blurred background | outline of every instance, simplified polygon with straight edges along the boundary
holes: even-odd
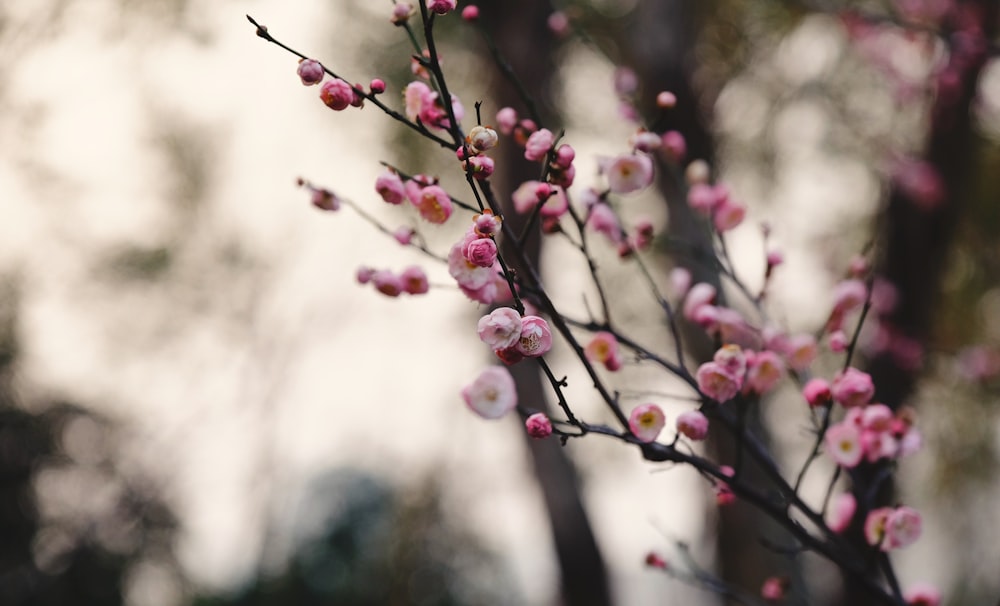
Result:
[[[688,556],[751,592],[775,569],[791,575],[801,603],[833,603],[851,594],[831,571],[807,558],[774,563],[762,557],[757,522],[718,515],[711,489],[691,471],[644,464],[633,449],[597,439],[527,446],[518,420],[485,422],[468,413],[457,393],[489,360],[470,327],[483,312],[454,289],[444,267],[430,265],[430,295],[393,301],[354,283],[358,265],[397,270],[425,259],[372,229],[348,210],[323,215],[294,184],[300,176],[358,203],[390,227],[415,226],[435,250],[446,251],[463,228],[429,229],[411,213],[382,204],[371,187],[384,159],[410,172],[440,173],[455,196],[461,191],[450,156],[408,135],[370,107],[333,114],[295,75],[296,58],[256,38],[245,12],[267,25],[275,36],[355,82],[386,78],[390,106],[410,77],[410,44],[387,20],[392,3],[355,0],[285,3],[274,0],[40,0],[0,3],[0,416],[0,604],[160,606],[246,604],[717,604],[723,599],[643,566],[649,550],[681,563]],[[737,268],[759,289],[764,268],[762,221],[786,257],[767,291],[771,319],[791,331],[815,331],[830,313],[831,290],[857,252],[868,255],[897,300],[874,314],[861,361],[876,377],[881,401],[917,408],[927,447],[902,464],[894,498],[924,512],[925,537],[895,558],[904,587],[923,580],[939,585],[950,604],[983,604],[1000,594],[996,524],[1000,318],[1000,65],[996,61],[996,7],[988,1],[600,0],[558,3],[514,0],[481,3],[492,32],[537,96],[548,123],[564,127],[577,152],[580,187],[596,183],[596,156],[623,153],[636,126],[623,118],[613,81],[624,65],[646,83],[634,108],[659,129],[683,132],[691,158],[705,158],[751,212],[730,240]],[[439,21],[445,71],[467,108],[484,99],[484,122],[507,102],[478,36],[454,16]],[[761,421],[789,469],[795,470],[811,446],[801,402],[791,387],[764,405]],[[665,181],[628,201],[624,216],[650,216],[665,233],[684,234],[683,202]],[[546,244],[541,263],[568,310],[583,310],[584,273],[560,244]],[[618,309],[626,326],[669,344],[654,307],[627,297]],[[603,413],[564,351],[552,355],[583,415],[599,421]],[[630,363],[616,385],[635,403],[673,384]],[[635,288],[628,274],[612,271],[615,250],[597,251],[619,293]],[[650,101],[663,88],[677,92],[678,110],[660,117]],[[831,470],[821,464],[806,483],[806,495],[821,498]],[[557,9],[589,36],[558,35]],[[496,179],[505,191],[520,178],[512,158]],[[665,282],[670,246],[661,243],[655,264]],[[669,401],[668,416],[691,406]]]

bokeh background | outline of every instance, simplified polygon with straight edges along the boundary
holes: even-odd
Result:
[[[408,135],[371,107],[334,114],[297,80],[295,58],[255,37],[243,14],[251,13],[282,40],[357,82],[386,78],[391,102],[409,79],[409,42],[388,23],[389,1],[40,0],[0,4],[0,387],[0,604],[197,604],[558,604],[565,594],[543,490],[517,421],[484,422],[465,411],[457,392],[489,361],[471,328],[481,310],[454,289],[443,267],[430,265],[432,294],[393,301],[354,283],[359,264],[397,270],[423,260],[349,212],[320,213],[294,183],[299,175],[355,201],[389,226],[418,226],[432,248],[445,251],[462,227],[428,230],[411,212],[385,207],[371,187],[384,159],[412,172],[436,172],[460,192],[449,155]],[[581,185],[596,183],[596,156],[623,152],[634,125],[621,118],[613,83],[616,66],[631,65],[642,77],[683,73],[681,130],[698,121],[704,138],[688,137],[693,156],[711,159],[751,217],[730,239],[737,267],[758,288],[763,272],[762,221],[787,258],[768,290],[772,317],[790,330],[816,330],[829,314],[832,288],[856,252],[878,259],[892,227],[905,224],[893,202],[900,190],[927,201],[926,173],[905,171],[930,153],[942,94],[939,74],[954,54],[947,12],[986,3],[933,1],[846,3],[866,19],[845,19],[836,3],[718,0],[712,2],[596,1],[560,5],[591,37],[556,37],[547,29],[548,3],[482,3],[486,15],[498,13],[498,41],[549,71],[527,77],[548,90],[546,111],[563,125],[578,154]],[[965,145],[946,154],[962,163],[964,188],[922,209],[956,209],[916,241],[941,239],[936,268],[914,267],[926,289],[903,292],[927,311],[910,333],[923,355],[908,371],[904,402],[918,408],[928,447],[903,465],[897,491],[925,513],[925,538],[897,558],[904,585],[923,579],[940,585],[953,604],[980,604],[1000,593],[995,521],[1000,290],[998,286],[1000,66],[994,61],[996,22],[982,21],[988,44],[964,123]],[[710,570],[722,544],[711,489],[692,472],[646,465],[631,448],[593,438],[566,447],[612,589],[608,604],[720,603],[720,598],[644,567],[650,549],[679,561],[678,542],[689,545],[693,559]],[[452,17],[440,23],[445,67],[467,108],[484,99],[484,117],[498,109],[480,39]],[[767,404],[763,419],[791,469],[809,447],[801,403],[790,388]],[[584,310],[585,273],[566,248],[551,243],[542,255],[547,276],[569,310]],[[630,363],[620,386],[634,403],[673,384]],[[651,308],[626,296],[620,306],[628,326],[669,344]],[[668,209],[656,188],[632,198],[622,214],[668,224]],[[568,356],[554,356],[584,414],[600,416]],[[813,604],[837,581],[818,569]],[[874,334],[864,359],[875,365],[886,350]],[[638,292],[628,276],[608,271],[619,292]],[[806,489],[821,494],[829,475],[827,466]],[[667,247],[651,260],[667,276]],[[597,254],[609,268],[616,254],[609,248]]]

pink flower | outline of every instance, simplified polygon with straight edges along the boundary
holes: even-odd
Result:
[[[526,419],[525,424],[527,432],[532,438],[541,439],[547,437],[552,434],[553,429],[551,421],[544,413],[539,412],[531,415]]]
[[[487,368],[469,385],[462,389],[461,394],[468,407],[474,412],[485,419],[498,419],[517,406],[517,395],[515,383],[510,373],[506,368],[498,366],[492,366]]]
[[[399,2],[394,5],[390,21],[396,25],[401,25],[406,22],[415,12],[415,8],[410,4],[406,2]]]
[[[820,406],[830,401],[832,397],[830,386],[828,382],[821,378],[813,378],[806,383],[803,388],[803,394],[810,406]]]
[[[769,577],[764,582],[760,591],[761,597],[768,601],[775,602],[783,600],[785,596],[787,580],[777,577]]]
[[[798,371],[802,371],[808,368],[818,355],[818,348],[815,337],[809,334],[804,333],[791,336],[787,341],[785,357],[789,367]]]
[[[399,277],[403,286],[403,291],[411,295],[426,294],[429,290],[429,284],[427,276],[423,269],[417,266],[410,266],[403,270]]]
[[[386,88],[386,84],[383,80],[378,78],[375,78],[370,81],[369,89],[371,94],[374,95],[380,94],[385,92]]]
[[[349,107],[354,99],[354,93],[351,85],[343,80],[335,78],[324,83],[321,88],[320,97],[323,102],[333,110],[340,111]]]
[[[620,369],[622,362],[619,354],[618,341],[612,333],[602,331],[596,333],[588,344],[585,346],[584,351],[587,358],[592,361],[604,364],[608,370],[613,371]]]
[[[569,207],[569,202],[562,188],[553,188],[552,192],[543,203],[539,211],[543,218],[552,219],[557,219],[567,212]]]
[[[471,263],[480,267],[492,267],[497,259],[497,247],[494,241],[489,238],[478,238],[470,242],[466,250],[466,256]]]
[[[428,0],[428,9],[436,14],[443,15],[453,10],[457,7],[457,0]]]
[[[834,307],[828,322],[828,330],[832,331],[840,329],[847,314],[863,305],[868,294],[866,285],[862,281],[855,279],[840,281],[834,288]]]
[[[547,323],[543,318],[536,316],[529,315],[523,317],[520,336],[518,341],[515,346],[518,352],[527,357],[538,357],[543,355],[551,349],[552,343],[552,338],[550,330]]]
[[[512,195],[512,199],[515,211],[520,214],[525,214],[531,211],[539,202],[536,191],[541,183],[538,181],[530,180],[524,182],[516,188]]]
[[[831,392],[834,399],[843,406],[848,408],[867,404],[874,394],[875,389],[870,375],[851,367],[839,373],[834,379],[831,388]]]
[[[665,132],[662,136],[661,149],[666,158],[672,162],[678,163],[684,160],[687,155],[687,146],[686,141],[682,134],[675,130]]]
[[[725,367],[713,361],[702,364],[696,373],[699,390],[706,396],[722,403],[732,399],[739,391],[742,385],[742,377],[737,377],[727,371]]]
[[[647,566],[664,570],[668,569],[668,563],[658,554],[654,552],[649,552],[645,558],[645,562]]]
[[[366,266],[360,266],[356,271],[356,279],[359,284],[366,284],[371,281],[373,274],[374,276],[375,271],[374,269]]]
[[[395,205],[399,205],[405,200],[406,196],[404,185],[401,178],[393,171],[388,169],[378,176],[375,183],[375,189],[385,202]]]
[[[835,353],[842,353],[847,350],[848,342],[847,337],[842,330],[834,330],[829,336],[829,348]]]
[[[490,209],[485,209],[482,214],[475,215],[474,220],[474,230],[477,235],[484,237],[492,236],[500,232],[502,223],[501,218],[494,215]]]
[[[648,156],[640,154],[626,154],[617,157],[608,164],[606,172],[610,190],[615,193],[624,194],[635,192],[645,188],[653,181],[653,162]]]
[[[412,81],[404,90],[404,111],[407,117],[412,121],[416,121],[425,106],[433,104],[435,94],[426,83],[418,81]]]
[[[872,546],[881,545],[886,539],[886,526],[888,518],[894,510],[888,506],[871,510],[866,517],[864,528],[864,534],[867,542]]]
[[[904,597],[908,606],[939,606],[942,598],[940,591],[932,585],[925,583],[917,583],[912,586],[904,593]]]
[[[734,344],[725,345],[715,352],[713,357],[713,361],[721,366],[727,372],[738,379],[742,380],[746,372],[747,366],[747,357],[739,346]]]
[[[831,504],[826,516],[826,522],[828,526],[833,532],[842,533],[847,529],[857,509],[857,502],[853,494],[849,492],[837,494],[832,500]]]
[[[371,276],[371,282],[380,293],[390,297],[396,297],[403,292],[404,285],[401,279],[390,271],[384,270],[374,272]]]
[[[543,128],[532,133],[525,145],[525,158],[530,161],[543,161],[553,145],[555,138],[552,132]]]
[[[604,235],[613,243],[617,244],[622,241],[622,231],[618,220],[610,206],[602,202],[591,207],[586,223],[593,230]]]
[[[773,351],[766,350],[755,354],[749,363],[746,380],[751,390],[759,394],[770,391],[782,377],[785,371],[785,367],[780,357]]]
[[[321,82],[325,75],[323,66],[317,61],[310,59],[302,59],[299,63],[297,71],[303,85],[309,86],[317,84]]]
[[[449,195],[439,186],[435,185],[431,185],[421,189],[418,199],[414,203],[422,217],[431,223],[440,224],[444,223],[451,215],[453,211],[452,203]]]
[[[341,205],[341,200],[332,192],[324,188],[311,188],[311,203],[317,208],[326,211],[338,211]]]
[[[674,267],[669,274],[669,281],[672,289],[678,298],[684,298],[691,286],[692,278],[690,271],[682,267]]]
[[[687,411],[679,415],[676,421],[676,427],[678,432],[692,440],[699,441],[704,440],[707,435],[709,424],[707,417],[699,411]]]
[[[397,229],[393,234],[394,239],[400,244],[406,246],[410,244],[415,234],[414,229],[404,226]]]
[[[491,149],[497,145],[498,141],[498,136],[496,131],[491,128],[476,125],[478,126],[473,127],[466,138],[467,143],[475,154]]]
[[[569,34],[570,26],[570,22],[566,13],[561,11],[555,11],[547,18],[547,26],[554,35],[558,37],[564,37]]]
[[[631,431],[639,441],[647,443],[654,441],[662,430],[665,424],[665,416],[661,408],[655,404],[643,404],[632,410],[629,419],[629,426]]]
[[[707,283],[697,283],[687,293],[683,307],[683,316],[689,320],[694,321],[697,310],[702,307],[708,305],[714,300],[717,293],[715,287]]]
[[[476,21],[479,17],[479,10],[477,6],[473,5],[468,5],[463,8],[461,15],[464,20],[469,22]]]
[[[880,548],[885,552],[891,549],[904,548],[915,542],[920,536],[922,532],[922,519],[919,513],[911,507],[901,506],[889,514],[884,524],[885,537]]]
[[[484,179],[489,177],[493,174],[495,167],[495,163],[493,159],[484,155],[472,156],[468,161],[468,166],[473,174],[474,177],[478,179]]]
[[[512,347],[517,344],[520,338],[522,329],[522,320],[520,315],[515,309],[508,307],[501,307],[484,316],[478,321],[477,328],[478,334],[481,340],[495,350],[502,350]]]
[[[656,105],[661,108],[666,109],[676,107],[677,99],[674,93],[667,91],[662,91],[656,95]]]
[[[495,273],[491,268],[482,268],[470,263],[462,253],[462,242],[458,242],[451,248],[448,258],[448,267],[449,273],[456,281],[461,289],[467,294],[477,291],[488,286],[493,280]],[[475,300],[481,299],[469,296]]]
[[[518,116],[515,110],[509,107],[504,107],[499,110],[496,115],[496,122],[499,130],[502,134],[509,135],[514,129],[518,121]]]
[[[711,215],[715,208],[722,202],[718,196],[715,188],[705,183],[696,183],[689,188],[688,195],[688,205],[697,212],[706,216]]]
[[[824,438],[827,451],[837,464],[846,468],[856,467],[863,458],[863,450],[861,446],[861,434],[857,427],[849,423],[843,422],[834,424],[827,428]]]
[[[728,231],[736,227],[745,219],[746,207],[742,204],[732,201],[727,198],[720,204],[715,209],[713,216],[713,223],[717,231],[722,232]]]
[[[629,137],[629,144],[633,151],[646,152],[651,152],[661,147],[662,143],[661,137],[656,133],[644,130],[640,130]]]

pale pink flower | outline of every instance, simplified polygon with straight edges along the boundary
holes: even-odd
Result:
[[[815,337],[809,334],[803,333],[788,337],[785,350],[785,359],[789,367],[795,370],[800,371],[806,370],[811,365],[818,355],[818,347]]]
[[[690,188],[688,192],[687,202],[691,208],[702,215],[709,216],[722,201],[718,196],[715,188],[705,183],[695,183]]]
[[[372,277],[376,270],[370,267],[364,266],[360,266],[356,271],[356,279],[359,284],[366,284],[371,281]]]
[[[826,521],[827,525],[833,532],[840,533],[844,532],[848,527],[857,509],[857,501],[853,494],[849,492],[845,492],[839,494],[832,498],[829,509],[826,515]]]
[[[469,243],[466,252],[466,256],[470,262],[476,266],[490,268],[496,262],[498,253],[496,244],[491,238],[477,238]]]
[[[743,351],[738,345],[732,344],[722,346],[713,356],[713,361],[721,366],[727,372],[739,379],[743,378],[747,369],[747,358]]]
[[[825,379],[819,378],[812,378],[803,386],[803,395],[807,401],[811,406],[819,406],[825,404],[831,400],[832,396],[829,383]]]
[[[863,450],[861,446],[861,434],[857,427],[852,424],[842,422],[829,426],[824,436],[824,440],[827,451],[837,464],[846,468],[856,467],[861,462],[863,455]]]
[[[393,232],[394,239],[400,244],[406,246],[410,244],[416,232],[411,227],[402,226]]]
[[[493,174],[495,167],[495,163],[493,159],[484,155],[472,156],[468,161],[468,165],[475,178],[480,179],[484,179],[489,177]]]
[[[654,441],[662,430],[665,424],[665,416],[662,410],[658,405],[649,403],[641,405],[632,410],[629,419],[629,424],[630,430],[639,441],[647,443]]]
[[[408,84],[404,90],[404,112],[408,119],[415,121],[419,117],[425,106],[433,104],[435,94],[426,83],[418,81],[413,81]]]
[[[553,433],[553,427],[551,421],[544,413],[539,412],[531,415],[526,419],[525,424],[527,433],[533,438],[540,439],[547,437]]]
[[[390,20],[394,25],[401,25],[406,22],[415,12],[415,8],[410,4],[406,2],[399,2],[394,5]]]
[[[426,294],[429,290],[429,282],[426,274],[423,269],[417,266],[410,266],[403,270],[399,277],[403,286],[403,291],[411,295]]]
[[[694,321],[696,311],[703,306],[710,305],[715,298],[717,293],[716,288],[710,284],[706,283],[699,283],[691,287],[686,296],[683,307],[683,314],[686,319]]]
[[[428,10],[440,15],[444,15],[453,10],[457,7],[457,0],[428,0],[427,7],[428,5]]]
[[[675,130],[665,132],[662,136],[661,149],[664,156],[673,163],[678,163],[684,160],[687,155],[687,145],[686,140],[680,132]]]
[[[449,273],[456,281],[461,289],[468,295],[470,291],[477,291],[491,284],[496,273],[490,268],[483,268],[470,263],[462,253],[462,242],[457,242],[450,250],[448,258],[448,267]],[[481,299],[469,296],[475,300]]]
[[[829,336],[829,348],[835,353],[842,353],[846,351],[848,346],[848,340],[846,334],[841,330],[834,330]]]
[[[691,286],[692,278],[690,271],[683,267],[675,267],[670,272],[668,278],[672,289],[678,298],[684,298],[687,294]]]
[[[475,233],[483,237],[492,236],[500,232],[502,223],[501,218],[494,215],[491,210],[487,209],[481,214],[474,215],[474,229]]]
[[[889,507],[882,507],[870,511],[866,517],[864,528],[864,533],[866,540],[870,545],[874,546],[883,544],[886,539],[886,527],[889,516],[893,513],[893,508]]]
[[[748,364],[747,376],[746,381],[751,390],[759,394],[770,391],[782,377],[785,371],[784,363],[776,353],[768,349],[755,354]]]
[[[301,80],[303,85],[309,86],[317,84],[321,82],[325,75],[323,66],[317,61],[310,59],[302,59],[298,64],[297,73]]]
[[[624,154],[613,159],[606,167],[606,173],[610,191],[620,194],[631,193],[646,188],[653,180],[653,164],[651,159],[643,154]]]
[[[855,368],[851,367],[839,373],[834,379],[831,388],[831,392],[834,399],[843,406],[848,408],[865,405],[869,402],[874,394],[875,389],[870,375]]]
[[[862,411],[861,424],[864,429],[879,432],[886,432],[891,430],[893,424],[894,418],[892,410],[884,404],[876,403],[864,407]]]
[[[898,450],[896,456],[903,457],[913,454],[921,449],[923,445],[922,435],[918,429],[914,427],[910,427],[898,440]]]
[[[644,152],[651,152],[659,149],[662,145],[661,135],[645,130],[640,130],[629,137],[628,142],[629,146],[635,151]]]
[[[769,268],[773,268],[778,266],[784,263],[785,258],[782,250],[772,249],[766,253],[766,263]]]
[[[874,462],[883,458],[890,458],[895,457],[899,449],[898,442],[895,437],[888,433],[863,429],[861,433],[861,444],[866,460],[870,462]]]
[[[520,336],[518,342],[515,346],[518,352],[527,357],[538,357],[543,355],[551,349],[552,343],[552,338],[550,330],[546,321],[542,318],[537,316],[527,315],[522,318],[522,323]]]
[[[564,191],[561,187],[556,187],[546,199],[539,210],[542,218],[557,219],[567,212],[569,208],[569,203]]]
[[[908,606],[940,606],[942,599],[940,591],[934,586],[927,583],[916,583],[909,588],[904,594],[904,598]]]
[[[373,273],[370,278],[371,282],[380,293],[390,297],[398,297],[404,290],[404,285],[400,277],[387,270],[381,270]]]
[[[354,93],[350,84],[338,78],[334,78],[323,83],[320,93],[321,100],[329,107],[337,111],[340,111],[349,107],[354,99]]]
[[[461,394],[468,407],[477,414],[486,419],[498,419],[517,406],[517,395],[515,383],[510,373],[506,368],[498,366],[491,366],[482,371],[480,375],[469,385],[462,389]]]
[[[429,222],[437,224],[442,224],[450,217],[453,211],[452,203],[450,197],[444,189],[436,185],[431,185],[421,189],[418,199],[414,203],[420,214],[423,218]]]
[[[477,125],[471,129],[466,139],[468,144],[474,153],[480,153],[493,148],[498,144],[498,135],[496,131],[491,128]]]
[[[525,158],[530,161],[543,161],[553,145],[555,138],[552,132],[543,128],[532,133],[525,145]]]
[[[547,26],[554,35],[558,37],[565,37],[570,32],[570,22],[568,17],[564,11],[555,11],[547,18]]]
[[[782,601],[785,597],[787,581],[779,577],[769,577],[764,582],[760,591],[761,597],[767,601],[776,602]]]
[[[618,96],[625,97],[633,96],[637,92],[639,84],[638,76],[634,70],[628,67],[620,66],[614,70],[613,75],[614,90]]]
[[[666,109],[672,108],[676,106],[677,100],[676,95],[669,91],[662,91],[656,95],[656,105],[661,108]]]
[[[706,416],[698,410],[682,412],[676,420],[676,428],[678,432],[692,440],[699,441],[706,439],[709,426],[709,422]]]
[[[504,107],[499,110],[496,115],[496,122],[500,133],[507,135],[511,134],[518,121],[518,116],[516,111],[512,108],[508,107]]]
[[[914,543],[920,536],[922,532],[922,518],[916,510],[907,506],[902,506],[897,508],[889,514],[884,524],[885,538],[880,546],[883,551],[887,551],[891,549],[904,548]]]
[[[609,371],[616,371],[620,369],[622,363],[620,357],[618,343],[616,337],[610,332],[601,331],[596,333],[584,348],[585,355],[589,360],[603,364]]]
[[[501,350],[509,348],[517,344],[521,335],[522,321],[520,314],[514,309],[509,307],[501,307],[482,317],[477,323],[477,331],[481,340],[495,350]]]
[[[404,185],[398,174],[393,171],[387,169],[377,177],[375,184],[375,189],[385,202],[395,205],[401,204],[405,200],[406,196]]]
[[[595,205],[591,208],[585,224],[593,230],[606,236],[612,243],[617,244],[622,241],[622,229],[614,212],[608,204],[602,202]]]
[[[511,195],[515,211],[520,214],[526,214],[532,210],[539,202],[537,194],[537,187],[541,184],[539,181],[529,180],[519,185]]]
[[[723,403],[733,398],[739,391],[742,385],[742,378],[734,376],[721,365],[715,362],[708,362],[701,365],[696,374],[699,389],[704,395],[717,401]]]
[[[746,209],[745,205],[732,201],[727,198],[715,208],[713,216],[713,223],[717,231],[722,232],[728,231],[738,226],[744,220],[746,213]]]
[[[844,319],[847,314],[863,305],[867,297],[867,287],[863,281],[855,279],[847,279],[834,286],[834,307],[828,322],[828,331],[841,329]]]

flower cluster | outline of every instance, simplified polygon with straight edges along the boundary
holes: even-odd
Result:
[[[540,357],[552,348],[552,334],[546,321],[541,317],[529,315],[523,317],[515,309],[508,307],[501,307],[479,319],[477,331],[481,340],[492,348],[497,357],[508,364],[514,364],[526,357]]]
[[[363,266],[356,271],[356,280],[361,284],[371,283],[378,292],[390,297],[397,297],[402,294],[418,295],[425,294],[429,291],[429,284],[427,276],[423,269],[418,266],[412,266],[408,267],[398,274],[388,270],[377,270]]]

